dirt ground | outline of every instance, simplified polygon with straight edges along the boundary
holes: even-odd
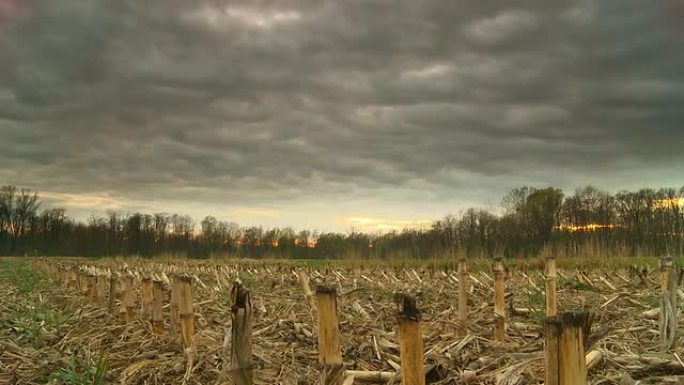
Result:
[[[427,384],[543,384],[544,378],[543,333],[544,307],[544,271],[510,264],[506,281],[507,302],[506,339],[503,344],[493,342],[493,275],[487,271],[472,273],[469,282],[469,315],[467,325],[457,321],[458,284],[456,271],[421,267],[294,267],[286,264],[234,263],[184,261],[164,262],[133,260],[0,260],[0,384],[58,384],[216,384],[233,382],[221,375],[225,360],[223,350],[225,334],[230,332],[230,287],[237,278],[252,293],[254,382],[258,384],[316,384],[320,379],[317,345],[316,309],[307,304],[299,277],[302,270],[309,277],[312,290],[319,284],[337,287],[342,353],[347,370],[397,372],[400,364],[394,292],[413,294],[421,311]],[[677,375],[684,374],[681,348],[667,351],[660,346],[658,313],[651,310],[659,306],[659,273],[651,268],[637,275],[636,269],[582,272],[561,270],[558,279],[558,296],[560,311],[592,311],[594,320],[587,352],[598,357],[587,371],[590,384],[673,384],[684,383]],[[120,287],[115,291],[115,308],[98,307],[77,288],[68,288],[62,271],[56,268],[58,261],[62,268],[90,266],[91,272],[133,272],[138,277],[154,275],[167,282],[165,296],[169,295],[168,277],[177,272],[192,275],[196,329],[191,364],[181,344],[170,341],[166,334],[155,335],[147,322],[124,323],[119,316]],[[169,306],[164,306],[164,319],[168,321]],[[389,382],[401,383],[400,375]]]

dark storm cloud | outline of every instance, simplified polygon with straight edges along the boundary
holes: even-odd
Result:
[[[681,185],[684,103],[684,5],[679,1],[514,1],[503,3],[424,1],[326,1],[170,1],[35,0],[9,2],[0,20],[0,181],[47,191],[101,193],[132,199],[191,200],[216,204],[297,201],[333,202],[374,196],[375,191],[393,190],[394,199],[492,200],[518,184],[553,184],[568,188],[592,182],[610,189],[652,184]]]

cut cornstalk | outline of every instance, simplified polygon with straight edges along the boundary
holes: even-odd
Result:
[[[152,297],[151,315],[152,325],[152,329],[155,334],[163,334],[164,330],[164,326],[162,310],[163,304],[163,282],[160,280],[153,280]]]
[[[407,295],[397,293],[394,298],[399,302],[398,323],[400,343],[401,372],[403,385],[425,385],[425,378],[423,356],[423,344],[420,321],[421,317],[421,313],[417,306],[414,298]]]
[[[111,313],[115,310],[115,305],[118,275],[113,273],[109,275],[109,289],[108,308]]]
[[[566,312],[553,317],[548,317],[545,322],[545,337],[546,347],[545,351],[546,367],[546,380],[545,385],[587,385],[587,359],[584,345],[585,335],[590,329],[590,318],[588,313]]]
[[[151,310],[153,298],[153,286],[152,279],[148,277],[144,277],[141,282],[141,306],[140,319],[144,322],[151,320]]]
[[[191,285],[192,279],[188,276],[179,276],[179,313],[181,324],[181,332],[185,348],[190,348],[193,346],[194,326],[195,317],[193,309],[192,284]]]
[[[107,291],[108,281],[105,275],[100,274],[95,277],[95,287],[96,289],[95,294],[96,302],[97,306],[101,308],[105,308],[107,304],[107,295],[106,297]]]
[[[348,377],[352,376],[356,380],[364,382],[387,383],[393,379],[397,374],[396,372],[380,371],[365,371],[349,370],[345,370],[345,376]]]
[[[504,269],[501,257],[497,257],[494,262],[493,267],[494,277],[494,313],[495,321],[494,336],[496,342],[503,342],[505,338],[505,308]]]
[[[557,281],[556,262],[555,257],[551,256],[546,259],[545,278],[545,284],[546,316],[549,317],[557,315]]]
[[[171,280],[170,312],[169,337],[172,342],[178,342],[181,338],[181,326],[179,309],[180,289],[181,285],[179,277],[173,276]]]
[[[662,348],[666,351],[674,349],[677,343],[678,315],[677,293],[678,289],[678,283],[680,276],[679,270],[675,268],[671,257],[667,256],[663,256],[660,261],[661,279],[661,295],[660,318],[660,340]]]
[[[231,364],[233,383],[236,385],[252,385],[253,381],[252,338],[252,326],[251,319],[252,311],[250,297],[250,293],[241,284],[236,282],[231,291],[232,302],[231,315],[232,320],[231,337]]]
[[[337,312],[337,294],[335,288],[323,286],[319,286],[316,291],[316,298],[318,313],[318,332],[319,354],[319,363],[322,367],[322,383],[325,385],[338,385],[342,383],[344,379],[344,370],[340,346],[339,323]]]
[[[465,324],[467,321],[468,309],[467,300],[468,302],[467,283],[467,276],[468,278],[466,259],[461,257],[458,264],[458,273],[459,277],[458,288],[458,320]]]
[[[97,292],[96,277],[93,275],[88,275],[87,279],[86,294],[91,302],[96,302],[97,298]]]
[[[305,302],[307,306],[311,306],[313,301],[313,294],[310,288],[309,283],[309,279],[306,273],[302,270],[300,270],[298,274],[302,288],[304,292],[305,298]]]
[[[136,305],[134,287],[134,277],[128,273],[124,278],[124,291],[120,310],[120,314],[122,314],[122,318],[125,322],[130,323],[134,321],[135,317],[135,309]]]

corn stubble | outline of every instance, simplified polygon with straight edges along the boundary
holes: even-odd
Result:
[[[98,357],[106,359],[105,383],[140,384],[188,384],[245,383],[245,376],[237,381],[233,376],[249,372],[249,381],[258,384],[320,384],[323,368],[320,362],[316,302],[307,286],[335,288],[342,364],[342,383],[401,383],[401,355],[416,359],[415,352],[402,350],[400,329],[423,351],[425,384],[537,384],[545,381],[544,324],[534,315],[547,313],[545,303],[528,299],[547,283],[543,269],[508,266],[505,276],[505,334],[500,334],[501,313],[494,311],[494,280],[499,271],[467,272],[467,314],[459,310],[459,272],[414,267],[336,267],[307,268],[251,262],[179,261],[161,263],[137,260],[107,260],[46,259],[27,262],[32,269],[48,276],[49,283],[27,292],[6,280],[0,281],[0,383],[42,384],[68,368],[73,357],[89,357],[94,366]],[[652,306],[660,300],[659,270],[638,268],[588,271],[556,269],[558,311],[591,311],[592,330],[583,330],[588,378],[591,383],[659,384],[680,383],[684,368],[678,348],[664,349],[659,334],[659,311]],[[39,303],[48,303],[51,310],[69,315],[58,324],[43,324],[42,344],[30,344],[23,310]],[[248,290],[251,339],[231,337],[231,321],[242,308],[234,308],[234,282],[241,283],[240,290]],[[236,340],[251,341],[252,362],[232,365],[230,357],[238,354],[228,345]],[[420,309],[419,328],[411,317],[398,317],[406,303],[396,293],[408,293]],[[145,311],[140,312],[142,282],[152,281],[153,302],[144,301]],[[173,283],[177,281],[192,285],[173,293],[175,303],[170,305]],[[418,330],[423,339],[419,343],[409,332]],[[110,303],[112,287],[115,305]]]

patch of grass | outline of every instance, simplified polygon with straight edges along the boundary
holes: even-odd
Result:
[[[15,260],[0,260],[0,280],[1,280],[17,288],[20,294],[24,294],[32,292],[37,289],[40,285],[46,281],[46,277],[44,273],[33,269],[26,262]]]
[[[651,297],[648,301],[648,305],[653,309],[658,308],[661,306],[661,300],[657,297]]]
[[[45,346],[46,342],[46,335],[66,322],[70,317],[61,311],[53,311],[48,302],[39,302],[37,303],[31,303],[17,304],[13,309],[0,317],[0,327],[11,330],[17,334],[17,340],[31,344],[35,348],[41,348]]]
[[[0,325],[11,329],[18,334],[18,340],[30,343],[33,347],[39,349],[45,346],[47,334],[64,324],[70,317],[61,311],[53,311],[48,302],[41,302],[35,305],[31,304],[16,308],[14,313],[7,319],[0,319]]]
[[[316,268],[323,268],[331,265],[337,263],[339,264],[340,262],[336,260],[314,259],[299,259],[297,260],[292,260],[292,264],[295,266],[309,267]]]
[[[48,282],[46,276],[42,272],[32,269],[28,263],[18,260],[0,259],[0,281],[17,288],[8,300],[7,311],[0,314],[0,328],[11,331],[19,342],[29,344],[36,348],[43,348],[47,342],[45,336],[67,321],[69,317],[61,311],[53,311],[49,299],[44,296],[31,295]]]
[[[592,290],[592,287],[588,284],[584,282],[580,281],[577,278],[574,277],[570,278],[561,278],[559,281],[559,287],[570,290],[587,291]]]
[[[103,354],[95,361],[86,357],[77,356],[72,358],[66,368],[62,368],[57,372],[52,374],[49,380],[49,384],[89,385],[100,385],[105,383],[107,368],[107,361]]]
[[[239,274],[238,278],[242,284],[246,289],[251,291],[258,287],[259,283],[255,277],[251,275],[245,274]],[[230,292],[233,282],[231,282],[231,287],[227,288],[227,290],[230,299]]]
[[[382,288],[381,291],[381,298],[384,303],[390,303],[394,301],[394,299],[395,291],[391,289],[387,288]]]
[[[544,291],[540,289],[532,289],[528,295],[528,306],[531,311],[531,316],[533,321],[537,324],[542,325],[545,319],[546,309],[546,300]]]

